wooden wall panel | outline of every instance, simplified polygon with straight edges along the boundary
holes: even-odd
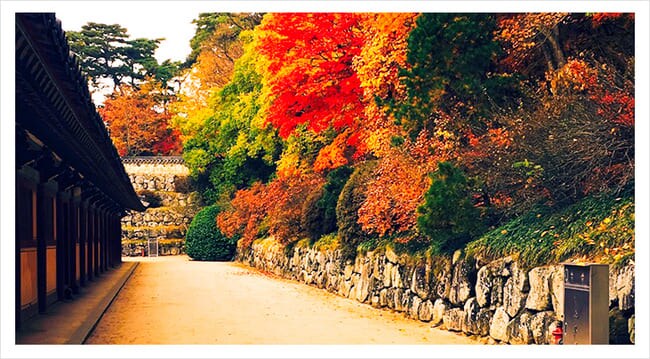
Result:
[[[46,291],[48,295],[51,293],[56,291],[57,258],[56,253],[56,246],[47,246],[47,255],[46,259],[47,267],[46,271],[47,275],[46,283],[47,283],[46,287]]]
[[[21,250],[21,308],[25,308],[31,305],[36,305],[38,300],[37,289],[37,255],[36,248],[27,248]]]
[[[80,280],[80,265],[81,261],[80,254],[80,244],[78,243],[74,246],[76,247],[75,251],[76,255],[75,268],[75,278],[76,280]]]

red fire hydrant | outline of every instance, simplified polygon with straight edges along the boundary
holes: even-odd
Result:
[[[554,339],[553,344],[563,344],[563,335],[562,322],[558,322],[556,328],[552,331],[553,339]]]

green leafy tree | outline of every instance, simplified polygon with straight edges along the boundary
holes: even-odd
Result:
[[[164,85],[168,85],[169,89],[169,82],[180,73],[181,65],[182,63],[179,61],[172,61],[168,59],[160,64],[156,67],[152,69],[152,73],[157,81]]]
[[[322,236],[337,231],[336,208],[339,196],[344,186],[352,173],[352,168],[348,166],[343,166],[335,169],[328,173],[326,177],[327,181],[322,188],[315,191],[310,194],[304,204],[302,216],[302,224],[313,243]]]
[[[117,24],[108,25],[99,23],[90,22],[82,26],[81,31],[68,31],[66,34],[71,50],[79,60],[82,71],[89,79],[94,87],[99,87],[105,79],[110,79],[113,84],[113,92],[123,84],[128,84],[132,87],[137,87],[140,83],[145,82],[148,77],[154,78],[166,86],[168,81],[179,73],[179,63],[175,63],[168,60],[161,64],[155,59],[154,54],[163,38],[153,39],[140,38],[129,40],[127,29]]]
[[[408,39],[407,65],[400,73],[408,95],[403,103],[391,104],[396,118],[415,137],[424,127],[432,131],[435,126],[435,114],[439,109],[449,114],[458,114],[460,118],[465,118],[476,123],[494,103],[501,104],[514,97],[511,78],[496,73],[496,61],[500,53],[500,46],[493,38],[492,34],[496,26],[494,17],[486,14],[458,14],[426,13],[417,18],[415,27],[411,32]]]
[[[218,53],[220,57],[233,64],[239,56],[241,51],[241,43],[239,40],[239,36],[242,31],[250,30],[260,23],[263,16],[263,13],[200,13],[198,18],[191,22],[196,25],[195,33],[190,42],[190,46],[192,50],[185,61],[184,66],[188,67],[192,65],[199,59],[199,55],[204,51],[208,51]]]
[[[343,257],[348,258],[353,258],[356,256],[357,246],[363,241],[369,237],[362,229],[358,221],[359,218],[358,213],[359,209],[366,199],[367,185],[370,180],[377,165],[376,161],[369,161],[358,164],[341,190],[336,207],[336,214],[338,230]]]
[[[126,52],[128,35],[127,29],[117,24],[108,25],[99,23],[90,22],[82,26],[81,31],[68,31],[66,33],[72,52],[79,58],[83,73],[88,77],[95,87],[99,86],[99,82],[103,79],[112,79],[114,88],[119,86],[125,77],[129,76],[131,70],[127,64],[127,57]]]
[[[238,60],[231,82],[213,94],[209,101],[210,114],[201,124],[196,133],[188,139],[184,145],[184,157],[193,176],[203,183],[208,201],[213,201],[223,194],[230,195],[236,190],[250,185],[258,180],[267,181],[275,170],[275,164],[282,149],[280,140],[275,129],[265,124],[262,110],[267,104],[266,98],[262,92],[261,78],[255,68],[257,55],[252,51],[248,51]],[[248,36],[247,41],[253,40]]]
[[[447,162],[440,162],[437,170],[431,175],[432,183],[425,195],[425,203],[418,208],[417,226],[419,231],[431,239],[431,245],[434,252],[439,253],[448,253],[463,246],[474,236],[482,233],[483,227],[479,210],[472,203],[469,182],[461,170]]]
[[[135,87],[138,80],[142,81],[146,76],[150,76],[156,73],[159,65],[154,56],[155,51],[163,39],[154,39],[139,38],[132,40],[126,42],[127,46],[123,49],[125,56],[126,65],[129,66],[129,74],[131,85]]]

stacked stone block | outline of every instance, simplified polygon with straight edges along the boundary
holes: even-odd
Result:
[[[563,311],[563,273],[561,265],[551,265],[524,270],[513,257],[506,257],[487,263],[464,257],[460,251],[443,263],[433,263],[429,260],[416,260],[405,255],[398,255],[389,249],[359,254],[354,261],[343,260],[339,250],[321,251],[298,246],[289,254],[270,239],[253,243],[251,248],[237,254],[237,259],[251,266],[330,291],[345,297],[380,308],[401,312],[406,316],[441,328],[474,336],[487,343],[532,344],[548,344],[553,342],[552,332]],[[621,268],[610,270],[610,315],[618,315],[611,322],[618,337],[610,336],[612,343],[634,342],[634,263],[630,262]]]
[[[123,159],[123,164],[136,192],[149,207],[145,212],[133,212],[122,218],[122,255],[127,256],[140,256],[149,254],[147,244],[149,240],[158,240],[159,255],[172,255],[184,253],[184,242],[187,229],[191,220],[201,207],[200,195],[194,189],[189,177],[189,171],[180,157],[136,157]]]

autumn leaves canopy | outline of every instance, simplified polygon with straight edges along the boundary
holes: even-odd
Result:
[[[184,156],[208,201],[222,203],[217,225],[224,234],[242,239],[239,245],[247,245],[256,238],[272,234],[285,245],[324,231],[308,227],[320,219],[305,203],[336,212],[337,223],[324,232],[338,232],[342,242],[348,237],[341,226],[355,232],[356,240],[385,240],[427,247],[440,235],[465,240],[539,204],[560,206],[598,192],[619,191],[634,182],[634,17],[629,14],[541,14],[271,13],[263,14],[201,14],[194,44],[196,61],[186,69],[184,89],[169,102],[169,110],[150,114],[150,126],[141,130],[155,136],[157,127],[166,129],[164,115],[182,138]],[[121,106],[118,100],[107,101],[103,114],[107,123],[118,124],[118,118],[138,119],[140,108],[155,108],[150,104]],[[171,144],[157,143],[154,152],[174,151]],[[348,168],[337,176],[327,175],[335,169]],[[142,141],[132,132],[128,141]]]

